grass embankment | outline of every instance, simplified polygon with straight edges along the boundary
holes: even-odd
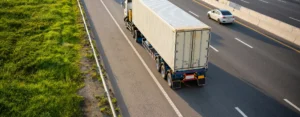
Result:
[[[76,0],[1,0],[0,3],[0,116],[28,116],[32,117],[37,116],[81,116],[80,102],[84,99],[77,95],[77,90],[83,86],[79,63],[81,58],[80,55],[80,50],[82,47],[82,39],[84,39],[85,33],[81,20],[80,12],[78,8]]]

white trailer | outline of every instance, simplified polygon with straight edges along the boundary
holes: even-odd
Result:
[[[126,0],[124,5],[125,7],[124,12],[125,18],[124,16],[125,25],[132,33],[137,42],[141,42],[142,44],[148,51],[156,61],[157,70],[160,72],[163,78],[167,78],[169,86],[175,88],[180,87],[182,81],[196,80],[199,86],[205,84],[205,74],[207,70],[208,66],[208,55],[210,35],[210,27],[205,24],[173,4],[167,0],[133,0],[131,3],[131,0]]]

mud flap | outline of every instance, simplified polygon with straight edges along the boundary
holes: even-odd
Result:
[[[205,84],[205,78],[201,79],[198,79],[197,81],[197,85],[200,86],[204,86]]]

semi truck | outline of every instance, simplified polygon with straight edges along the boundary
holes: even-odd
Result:
[[[189,81],[195,82],[199,86],[204,86],[206,78],[206,73],[208,69],[208,59],[211,28],[188,13],[178,7],[167,0],[125,0],[122,4],[124,11],[124,19],[125,27],[131,32],[133,39],[144,47],[156,63],[156,70],[160,73],[162,78],[166,79],[168,86],[174,89],[181,88],[182,83]]]

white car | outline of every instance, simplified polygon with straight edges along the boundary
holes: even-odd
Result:
[[[212,9],[214,10],[211,10],[207,13],[208,17],[209,18],[217,21],[221,24],[222,23],[233,23],[235,19],[233,15],[232,15],[230,11],[226,10],[216,9]]]

